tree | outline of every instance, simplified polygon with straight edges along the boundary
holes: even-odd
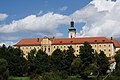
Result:
[[[63,53],[60,49],[56,49],[52,54],[50,57],[51,57],[51,67],[52,71],[56,71],[57,70],[61,71],[63,66]]]
[[[7,69],[8,65],[8,64],[6,60],[4,59],[0,59],[0,80],[8,80],[9,74],[8,67]]]
[[[30,54],[29,52],[27,57],[28,63],[28,75],[35,74],[36,67],[35,62],[35,57],[37,52],[36,49],[34,49],[30,51]]]
[[[82,62],[81,72],[80,73],[81,77],[83,80],[87,80],[88,79],[88,75],[90,75],[91,70],[89,68],[91,65],[92,64],[94,63],[94,57],[95,59],[94,54],[94,50],[93,50],[91,45],[87,42],[86,41],[83,45],[83,46],[80,47],[80,58]],[[90,71],[89,72],[89,70],[90,70]]]
[[[25,58],[23,57],[23,53],[19,48],[15,48],[11,47],[12,46],[6,47],[4,44],[1,48],[0,46],[0,58],[2,58],[6,60],[7,60],[8,64],[9,72],[11,76],[24,76],[22,75],[26,73],[27,66],[27,63],[25,62],[27,62]]]
[[[108,70],[110,65],[108,59],[104,53],[105,52],[101,51],[100,52],[97,64],[98,68],[98,72],[101,76],[102,74],[105,75],[107,71]]]
[[[40,49],[39,51],[38,49],[38,51],[35,58],[36,72],[36,73],[41,75],[41,73],[44,73],[49,71],[49,57],[46,52]]]
[[[116,64],[116,68],[114,69],[119,70],[120,70],[120,51],[119,49],[116,53],[115,58]]]
[[[69,48],[68,46],[68,50],[61,51],[60,49],[57,49],[52,53],[51,58],[51,64],[53,71],[56,70],[54,71],[59,70],[60,72],[62,72],[60,71],[65,72],[70,74],[70,68],[71,64],[75,58],[74,52],[75,52],[73,48],[72,47],[71,45]]]
[[[80,75],[82,64],[82,62],[80,58],[75,58],[77,59],[74,59],[71,65],[71,74],[76,75]]]
[[[68,49],[63,52],[64,54],[64,59],[63,57],[64,64],[63,69],[68,72],[69,75],[71,75],[70,71],[71,73],[70,68],[70,67],[74,59],[76,58],[74,54],[75,50],[71,47],[73,46],[69,46]]]
[[[25,76],[23,75],[27,73],[27,61],[23,56],[23,52],[18,48],[8,47],[8,51],[9,53],[8,54],[10,55],[8,59],[8,62],[9,66],[8,66],[10,71],[10,75],[15,76]]]

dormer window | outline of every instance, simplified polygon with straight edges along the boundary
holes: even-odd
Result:
[[[73,43],[73,41],[69,41],[72,43]]]
[[[101,40],[104,42],[105,42],[105,40]]]
[[[97,40],[94,41],[97,42]]]
[[[39,42],[39,38],[37,38],[37,42]]]

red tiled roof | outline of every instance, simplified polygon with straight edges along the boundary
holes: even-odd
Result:
[[[120,45],[118,41],[116,40],[112,40],[113,44],[114,42],[115,47],[120,48]]]
[[[21,46],[34,45],[40,45],[42,40],[42,38],[26,38],[21,40],[16,44],[13,46]]]
[[[111,41],[104,37],[88,37],[84,38],[57,38],[53,40],[52,44],[78,44],[86,42],[92,43],[96,43],[107,42],[111,42]]]
[[[107,43],[114,43],[115,47],[120,47],[120,43],[119,45],[118,41],[114,40],[110,40],[105,37],[87,37],[83,38],[48,38],[52,43],[53,45],[62,44],[60,45],[65,44],[81,44],[85,42],[94,43],[104,43],[102,42]],[[40,45],[42,40],[44,39],[42,38],[25,38],[27,39],[23,39],[18,42],[15,46],[21,46],[34,45]]]

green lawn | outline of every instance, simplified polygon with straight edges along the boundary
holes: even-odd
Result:
[[[10,77],[9,80],[30,80],[29,77]]]
[[[28,77],[10,77],[9,80],[30,80],[30,78]],[[69,76],[68,79],[62,79],[65,80],[81,80],[81,79],[74,76]],[[106,79],[104,80],[120,80],[120,77],[112,76],[113,77],[109,77]],[[94,77],[91,79],[89,80],[96,80],[96,78]],[[40,76],[39,78],[33,80],[41,80]],[[102,80],[102,78],[100,79]]]

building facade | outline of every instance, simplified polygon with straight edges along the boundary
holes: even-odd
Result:
[[[46,36],[42,38],[26,38],[21,40],[16,44],[13,46],[18,47],[24,52],[25,56],[27,56],[30,51],[35,48],[37,50],[41,49],[47,53],[49,55],[51,55],[52,54],[54,50],[58,49],[58,48],[62,50],[67,50],[68,48],[68,46],[72,46],[74,48],[75,52],[74,54],[76,55],[79,54],[80,46],[83,46],[84,41],[85,42],[89,42],[93,49],[99,53],[100,51],[104,51],[104,53],[105,53],[107,57],[111,57],[114,56],[116,51],[120,49],[120,44],[117,42],[119,41],[108,39],[105,37],[90,37],[76,38],[76,29],[74,27],[74,23],[75,22],[71,21],[71,26],[70,26],[68,34],[69,34],[69,38],[54,38],[56,37],[50,38],[46,37]]]

